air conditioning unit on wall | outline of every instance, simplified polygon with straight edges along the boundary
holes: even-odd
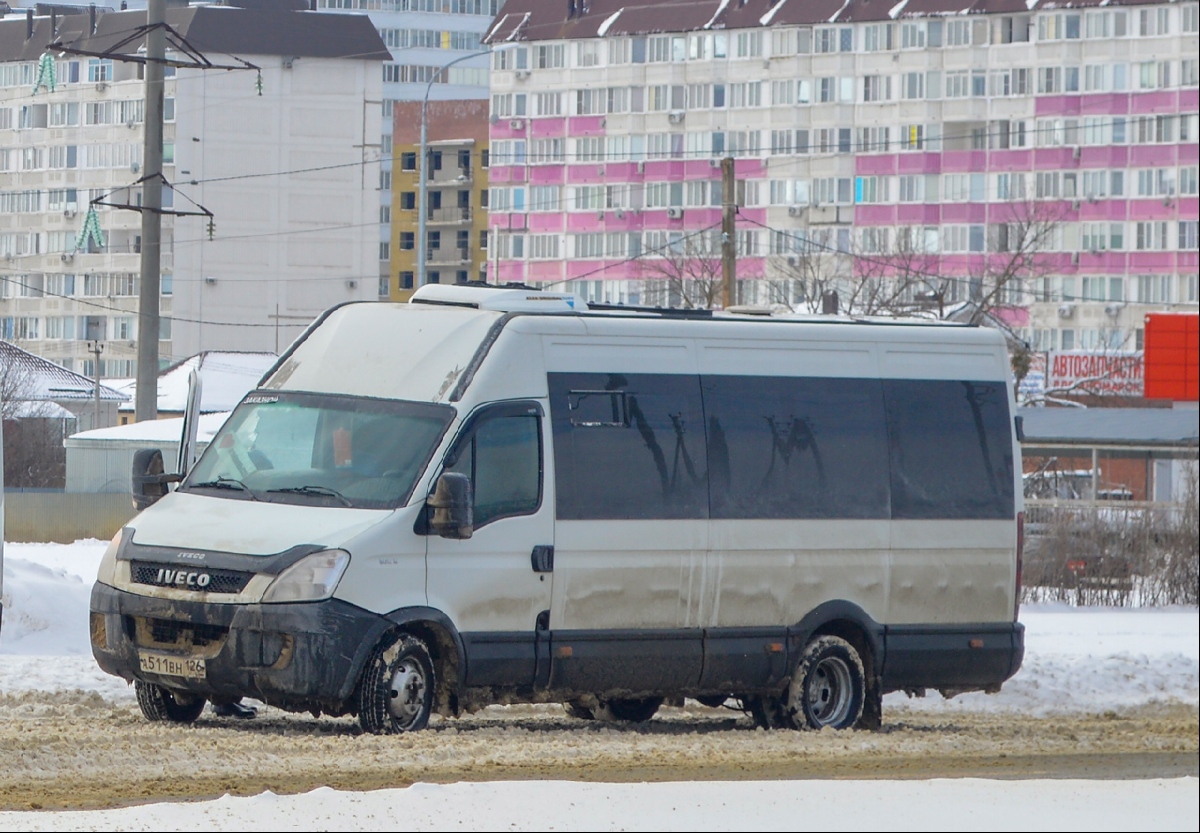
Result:
[[[669,219],[682,219],[684,215],[684,210],[680,207],[669,207],[667,210],[667,215]]]
[[[509,123],[510,129],[517,130],[524,129],[525,123],[523,119],[512,119]]]
[[[1058,317],[1062,319],[1068,319],[1073,318],[1075,310],[1074,304],[1061,304],[1057,311]]]

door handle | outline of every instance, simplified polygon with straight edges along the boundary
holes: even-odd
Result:
[[[553,572],[554,562],[554,547],[551,545],[537,545],[533,547],[531,555],[531,563],[533,571],[539,573]]]

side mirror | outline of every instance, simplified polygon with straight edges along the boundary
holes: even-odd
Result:
[[[456,539],[469,539],[473,532],[473,502],[472,485],[469,477],[461,473],[445,472],[438,479],[433,493],[427,500],[430,530],[442,537]]]
[[[169,483],[177,482],[182,478],[178,475],[165,473],[162,453],[159,448],[138,449],[134,455],[132,467],[132,492],[134,508],[138,511],[145,509],[167,494]]]

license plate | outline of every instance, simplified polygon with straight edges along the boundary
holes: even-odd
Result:
[[[174,676],[195,679],[204,679],[206,675],[205,659],[201,658],[186,658],[146,652],[139,652],[139,664],[142,672],[159,675]]]

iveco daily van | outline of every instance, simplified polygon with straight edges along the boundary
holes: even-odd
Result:
[[[408,303],[351,303],[325,312],[245,397],[187,475],[116,535],[102,561],[90,606],[93,655],[105,671],[135,681],[141,709],[150,720],[194,721],[207,700],[250,696],[285,710],[356,716],[367,733],[417,730],[435,714],[452,716],[496,702],[561,702],[576,716],[646,721],[666,699],[735,700],[765,727],[878,726],[883,693],[895,690],[994,691],[1018,669],[1024,632],[1017,620],[1021,550],[1020,464],[1005,343],[993,330],[957,325],[592,308],[570,295],[513,288],[427,286]],[[147,503],[159,482],[144,463],[135,487]]]

